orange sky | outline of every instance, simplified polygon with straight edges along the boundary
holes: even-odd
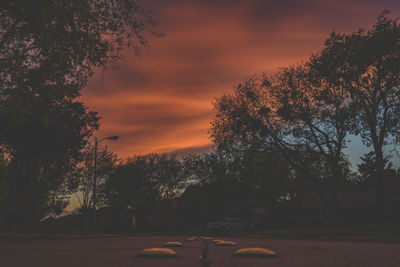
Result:
[[[83,92],[82,99],[91,110],[98,111],[102,119],[100,129],[95,136],[119,135],[120,139],[116,142],[107,143],[108,147],[119,154],[123,158],[137,154],[178,151],[182,153],[210,150],[210,142],[208,135],[209,124],[213,116],[212,100],[223,92],[231,89],[234,85],[255,74],[275,72],[279,67],[290,65],[305,59],[320,49],[331,31],[344,32],[354,31],[361,27],[369,27],[373,24],[378,13],[385,9],[390,9],[393,16],[400,16],[400,2],[392,0],[373,1],[369,0],[348,0],[326,1],[311,0],[299,1],[223,0],[146,0],[159,24],[153,29],[166,35],[161,38],[149,35],[150,48],[141,50],[140,56],[136,56],[133,51],[127,51],[126,62],[117,70],[106,70],[103,85],[99,73],[92,78]]]

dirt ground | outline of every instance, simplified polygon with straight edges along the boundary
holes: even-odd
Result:
[[[188,241],[182,236],[155,236],[151,237],[135,236],[100,236],[96,237],[78,236],[0,236],[0,267],[35,266],[45,267],[50,266],[99,266],[200,266],[199,257],[204,246],[204,240]],[[218,247],[210,244],[209,255],[211,266],[233,267],[238,266],[293,266],[297,267],[306,266],[400,266],[400,243],[371,243],[328,241],[243,238],[224,239],[237,242],[237,247]],[[181,241],[184,247],[174,248],[179,257],[175,258],[142,258],[136,256],[142,248],[161,247],[163,243],[169,241]],[[279,255],[275,258],[245,258],[231,257],[237,249],[244,247],[265,247],[273,250]]]

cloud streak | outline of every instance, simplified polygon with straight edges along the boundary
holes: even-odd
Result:
[[[288,1],[236,0],[232,1],[192,0],[148,0],[149,6],[154,12],[159,24],[157,29],[166,35],[162,38],[149,36],[151,48],[137,56],[131,51],[126,52],[126,62],[117,70],[105,70],[103,85],[101,81],[101,71],[97,72],[83,92],[82,99],[92,110],[98,111],[102,119],[98,136],[119,135],[121,140],[107,144],[122,157],[153,152],[186,152],[205,151],[211,147],[207,132],[213,115],[212,102],[214,98],[250,76],[264,72],[273,73],[280,67],[298,63],[320,49],[331,31],[346,32],[354,31],[361,27],[369,27],[374,23],[377,13],[389,7],[393,16],[400,16],[400,4],[395,1],[350,0],[328,1],[307,0],[303,1]]]

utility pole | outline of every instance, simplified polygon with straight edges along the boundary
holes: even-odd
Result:
[[[111,136],[100,139],[99,142],[96,136],[95,138],[94,143],[94,159],[93,178],[93,186],[92,199],[93,219],[93,228],[95,232],[97,230],[96,205],[97,201],[96,197],[97,191],[97,154],[98,144],[103,141],[106,140],[111,140],[116,141],[120,137],[116,136]]]
[[[93,228],[95,232],[97,229],[96,207],[96,201],[97,183],[97,152],[98,142],[97,137],[95,137],[94,152],[94,164],[93,175],[94,179],[93,184],[92,202],[93,216]]]

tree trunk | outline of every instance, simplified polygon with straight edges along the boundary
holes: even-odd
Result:
[[[25,165],[25,173],[27,185],[27,197],[25,200],[25,223],[31,225],[35,224],[34,223],[35,211],[35,196],[34,198],[35,190],[35,180],[32,163],[30,160],[26,160]]]
[[[337,221],[338,217],[339,206],[338,199],[338,187],[340,180],[341,176],[340,171],[338,166],[337,165],[332,168],[332,175],[330,181],[331,202],[331,209],[329,214],[330,220],[330,222],[336,223],[334,222]]]
[[[320,189],[319,192],[320,198],[325,208],[325,209],[328,213],[329,214],[331,210],[331,204],[327,196],[325,191],[322,189]]]
[[[332,169],[332,175],[330,183],[331,196],[332,202],[331,201],[333,211],[336,211],[338,207],[338,187],[340,180],[341,176],[338,164],[335,164]]]
[[[385,206],[384,189],[384,172],[385,164],[383,156],[382,147],[375,149],[376,159],[376,164],[375,183],[375,187],[376,185],[375,192],[375,198],[378,208],[378,210],[382,211]]]

